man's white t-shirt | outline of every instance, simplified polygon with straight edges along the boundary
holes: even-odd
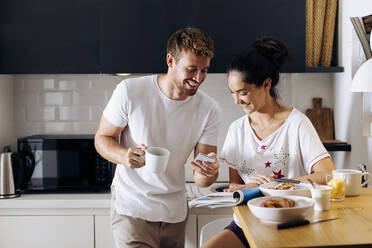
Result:
[[[292,178],[310,174],[314,164],[322,159],[330,156],[323,145],[317,133],[310,120],[302,113],[294,108],[285,122],[280,128],[270,135],[262,140],[258,139],[250,125],[248,114],[235,121],[230,125],[220,157],[223,161],[231,166],[236,167],[239,174],[245,183],[249,183],[251,177],[258,175],[267,175],[279,178]],[[235,214],[234,221],[240,226]]]
[[[103,113],[104,117],[112,124],[124,128],[120,138],[120,143],[123,147],[128,148],[144,144],[148,146],[158,146],[168,149],[171,153],[165,174],[155,174],[150,172],[144,167],[137,169],[129,169],[124,165],[118,164],[113,182],[116,198],[115,210],[120,214],[151,221],[161,221],[171,223],[176,223],[185,220],[187,213],[187,208],[185,184],[185,173],[184,166],[190,154],[198,142],[207,145],[217,146],[218,131],[221,120],[221,114],[218,104],[199,89],[195,95],[183,100],[172,100],[165,96],[160,89],[157,82],[157,74],[138,78],[123,80],[116,88]]]
[[[251,177],[263,174],[280,178],[291,178],[306,175],[311,173],[312,167],[315,163],[324,158],[329,156],[310,120],[302,113],[294,108],[287,119],[280,128],[270,135],[262,140],[258,139],[250,125],[248,115],[243,116],[231,124],[220,156],[222,160],[231,165],[237,167],[239,174],[245,183],[249,183]]]

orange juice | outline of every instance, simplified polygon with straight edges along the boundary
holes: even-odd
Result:
[[[344,180],[337,178],[333,178],[332,180],[328,182],[328,186],[330,186],[332,187],[331,194],[331,199],[335,201],[340,201],[344,200],[345,194],[345,184]]]

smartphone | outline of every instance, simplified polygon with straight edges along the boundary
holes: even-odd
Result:
[[[199,160],[203,162],[215,163],[213,162],[215,162],[215,158],[205,155],[207,154],[199,153],[194,160],[195,161]]]

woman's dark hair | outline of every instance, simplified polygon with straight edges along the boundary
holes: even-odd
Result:
[[[275,99],[279,98],[275,87],[279,80],[279,73],[281,68],[288,56],[288,49],[283,43],[276,39],[271,37],[263,37],[256,40],[249,51],[236,55],[228,66],[227,73],[234,71],[241,72],[244,76],[244,82],[250,84],[254,84],[258,87],[262,86],[265,79],[267,78],[271,78],[272,82],[270,90],[270,95]]]

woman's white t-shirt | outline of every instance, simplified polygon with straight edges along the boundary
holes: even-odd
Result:
[[[225,142],[220,156],[222,161],[237,169],[238,173],[245,183],[249,183],[251,177],[258,175],[267,175],[279,178],[291,178],[306,175],[311,173],[313,165],[322,159],[330,156],[323,145],[315,129],[309,119],[302,113],[296,109],[293,109],[284,124],[277,130],[266,138],[259,140],[255,134],[249,122],[249,116],[245,115],[232,123],[229,128]],[[239,225],[236,216],[234,215],[235,222]]]
[[[259,140],[255,134],[249,122],[249,116],[245,115],[231,124],[220,156],[222,160],[237,168],[239,174],[245,183],[249,183],[251,177],[258,175],[267,175],[279,178],[290,178],[302,176],[311,173],[312,167],[315,163],[324,158],[329,156],[310,120],[302,113],[294,108],[287,119],[280,128],[266,138]]]
[[[148,76],[125,80],[117,85],[110,100],[103,113],[104,117],[112,124],[124,128],[120,138],[120,143],[123,147],[128,148],[144,144],[148,146],[158,146],[168,149],[171,153],[165,174],[155,174],[150,172],[144,167],[137,169],[129,169],[124,165],[117,165],[113,182],[116,198],[115,210],[120,214],[152,221],[161,221],[171,223],[181,222],[186,218],[187,212],[185,181],[185,171],[184,167],[190,154],[198,142],[213,146],[217,146],[218,131],[221,119],[221,114],[218,104],[210,97],[198,90],[195,95],[181,101],[172,100],[165,96],[157,85],[157,75]]]

